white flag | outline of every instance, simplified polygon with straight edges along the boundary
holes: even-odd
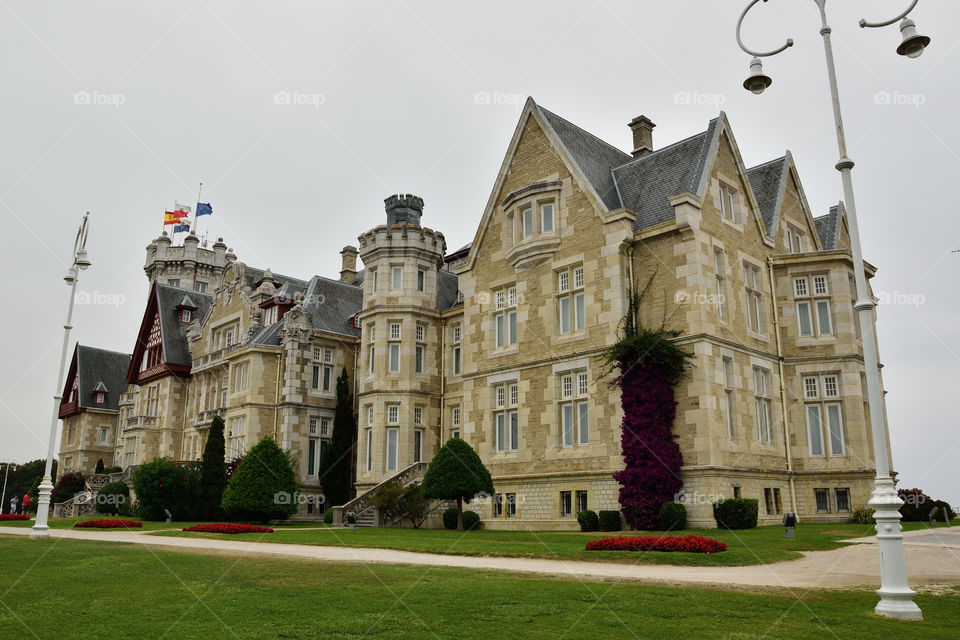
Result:
[[[192,208],[189,206],[180,204],[175,202],[175,210],[178,211],[183,211],[188,213],[192,212]]]

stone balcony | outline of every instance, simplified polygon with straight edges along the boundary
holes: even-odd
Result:
[[[126,425],[124,427],[125,430],[136,428],[148,428],[156,426],[158,419],[156,416],[132,416],[127,419]]]

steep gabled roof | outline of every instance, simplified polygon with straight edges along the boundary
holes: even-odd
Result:
[[[315,275],[310,281],[305,293],[303,307],[311,315],[313,329],[355,337],[359,334],[349,319],[361,310],[363,292],[362,287]]]
[[[542,107],[538,107],[540,112],[552,128],[584,176],[592,186],[608,210],[614,210],[622,206],[611,171],[615,167],[622,165],[632,159],[630,155]]]
[[[126,375],[131,359],[131,355],[77,344],[71,364],[62,403],[68,402],[74,378],[78,380],[78,390],[77,407],[88,408],[118,410],[119,397],[126,389]],[[97,405],[94,400],[94,393],[99,391],[106,392],[105,404]]]
[[[669,201],[670,197],[685,192],[698,194],[709,157],[719,118],[711,120],[705,131],[621,165],[613,169],[612,175],[620,194],[624,206],[636,212],[635,231],[675,219],[675,213]]]
[[[196,306],[194,316],[198,322],[205,317],[211,305],[213,298],[211,294],[197,292],[161,284],[157,284],[155,293],[157,302],[157,314],[160,319],[163,348],[164,362],[188,367],[192,365],[186,334],[188,325],[181,322],[176,309],[185,292],[188,291],[192,301]]]
[[[459,288],[457,274],[441,269],[438,273],[438,281],[437,308],[442,311],[451,308],[457,304],[457,295]]]
[[[777,227],[781,201],[786,182],[787,170],[787,155],[748,169],[747,173],[748,179],[758,203],[765,227],[769,235],[773,236]]]
[[[814,219],[814,224],[824,250],[832,250],[837,248],[841,224],[842,210],[841,212],[842,202],[829,208],[829,213]]]

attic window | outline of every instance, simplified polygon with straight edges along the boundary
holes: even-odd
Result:
[[[736,208],[737,196],[736,190],[732,187],[722,182],[720,188],[720,210],[723,218],[733,223],[738,223],[739,221]]]
[[[192,311],[189,309],[181,309],[179,318],[181,323],[185,324],[189,324],[192,320]]]
[[[96,405],[105,405],[105,393],[101,392],[96,392],[94,395],[94,400]]]
[[[263,314],[263,322],[265,326],[270,326],[276,323],[279,319],[278,314],[279,308],[275,305],[265,308]]]

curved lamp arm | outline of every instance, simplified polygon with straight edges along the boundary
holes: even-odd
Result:
[[[752,0],[741,14],[737,23],[736,32],[736,36],[738,44],[743,51],[755,57],[767,57],[775,55],[794,45],[793,39],[788,38],[783,46],[767,52],[760,52],[752,50],[745,45],[741,37],[742,22],[750,9],[761,0]],[[919,0],[913,0],[915,4]]]
[[[87,239],[88,229],[88,221],[89,211],[84,216],[82,223],[78,230],[75,241],[74,252],[73,254],[75,259],[79,251],[84,250]]]
[[[896,22],[906,17],[915,7],[918,3],[919,0],[913,0],[906,10],[892,19],[885,21],[873,23],[869,22],[865,19],[861,19],[858,25],[862,28],[869,27],[874,28],[887,26]]]

